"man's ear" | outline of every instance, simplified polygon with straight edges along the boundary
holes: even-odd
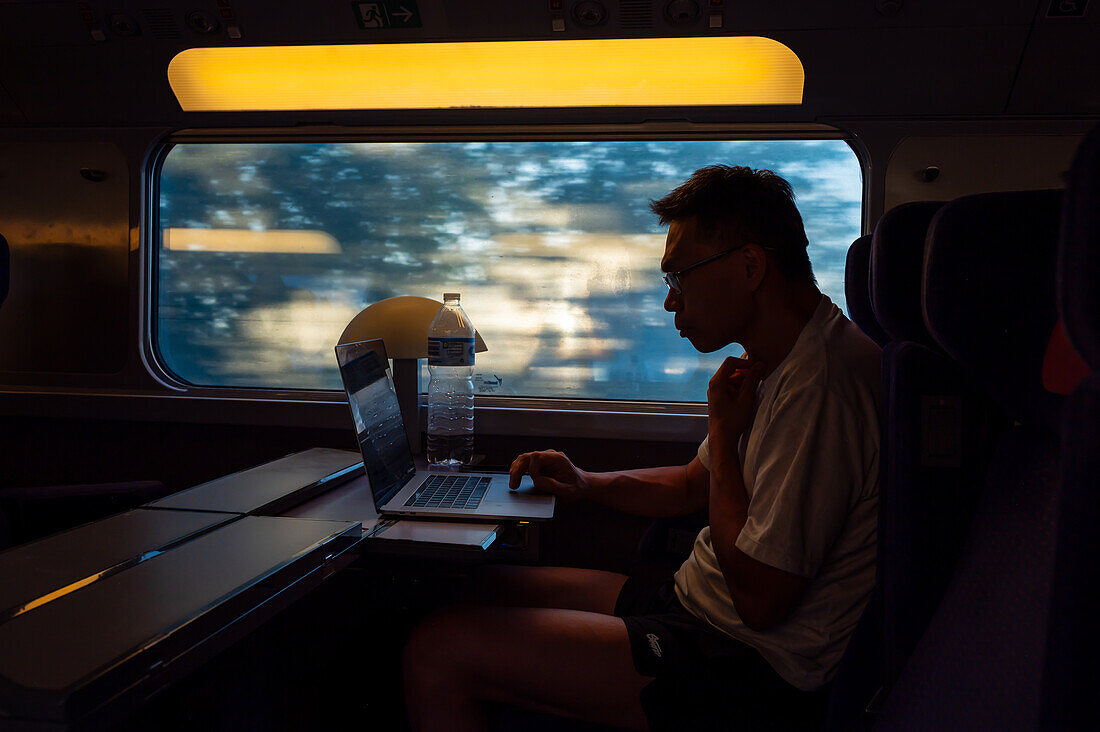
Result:
[[[755,244],[749,244],[745,246],[743,254],[746,271],[746,279],[751,291],[756,291],[761,285],[768,271],[768,262],[765,251],[759,246]]]

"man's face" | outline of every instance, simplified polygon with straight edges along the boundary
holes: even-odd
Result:
[[[664,303],[665,310],[675,314],[675,325],[681,336],[687,338],[699,352],[710,353],[739,340],[748,311],[749,303],[740,252],[736,251],[683,273],[680,278],[681,293],[669,290]],[[664,272],[676,272],[737,245],[717,235],[707,236],[700,231],[697,220],[693,217],[672,222],[669,228],[661,267]]]

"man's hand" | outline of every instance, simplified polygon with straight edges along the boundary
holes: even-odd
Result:
[[[746,430],[753,416],[755,393],[765,371],[764,364],[758,360],[727,357],[711,379],[708,388],[708,433],[712,441],[717,440],[726,445],[734,445]]]
[[[588,488],[587,474],[573,465],[565,455],[559,451],[549,450],[521,454],[513,462],[510,468],[509,487],[515,490],[519,485],[521,477],[524,473],[529,473],[537,490],[553,494],[565,500],[574,500],[582,497]]]

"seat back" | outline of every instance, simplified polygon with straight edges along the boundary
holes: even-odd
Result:
[[[845,296],[849,317],[867,335],[881,347],[889,341],[889,337],[883,330],[876,317],[871,304],[870,283],[870,265],[872,234],[858,237],[849,248],[846,259],[844,280]]]
[[[1059,499],[1053,588],[1048,633],[1041,722],[1045,728],[1100,729],[1100,709],[1093,700],[1100,678],[1096,659],[1100,649],[1100,631],[1096,622],[1100,612],[1094,585],[1100,573],[1100,369],[1100,303],[1096,284],[1100,279],[1100,127],[1095,128],[1079,147],[1070,174],[1064,203],[1057,279],[1058,308],[1069,343],[1058,375],[1058,364],[1045,363],[1047,376],[1053,376],[1069,394],[1062,430],[1062,452],[1058,471]]]
[[[879,552],[883,615],[884,693],[889,691],[931,618],[952,576],[992,454],[992,430],[1001,423],[998,411],[956,363],[947,357],[934,340],[925,322],[922,300],[924,259],[931,225],[943,202],[920,202],[901,205],[886,213],[876,226],[871,255],[873,308],[891,340],[883,351],[883,378],[885,390],[879,513]]]
[[[831,686],[823,728],[827,732],[840,732],[869,729],[874,721],[868,710],[881,687],[883,678],[882,601],[881,584],[876,584],[844,651]]]
[[[944,204],[939,201],[904,203],[886,212],[880,219],[872,236],[869,271],[871,304],[876,318],[890,342],[912,342],[938,349],[924,322],[922,299],[923,271],[927,237],[932,219]]]
[[[869,726],[871,720],[866,713],[870,702],[881,686],[883,669],[881,555],[877,559],[876,584],[840,660],[830,693],[824,728],[829,731],[859,729]],[[845,271],[845,293],[849,317],[867,335],[881,347],[891,340],[879,323],[872,307],[871,296],[871,252],[873,235],[864,235],[855,240],[848,250]],[[881,502],[882,486],[880,479],[879,492]]]
[[[924,262],[923,298],[925,319],[930,335],[977,389],[981,389],[1008,418],[995,433],[995,446],[986,479],[977,496],[971,525],[944,596],[886,699],[878,722],[883,729],[960,727],[989,728],[1033,728],[1037,723],[1054,539],[1054,472],[1058,451],[1058,426],[1065,399],[1045,391],[1040,377],[1044,350],[1054,326],[1054,267],[1061,199],[1059,191],[1027,191],[963,197],[944,206],[933,219]],[[960,508],[946,497],[937,510],[941,519]]]

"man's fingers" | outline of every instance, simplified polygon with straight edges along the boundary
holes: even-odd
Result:
[[[738,370],[746,368],[751,364],[748,360],[730,356],[725,359],[722,365],[727,371],[728,374]]]
[[[765,371],[765,367],[762,362],[757,361],[753,362],[745,362],[744,365],[738,367],[730,376],[730,378],[746,378],[755,381],[761,380]]]
[[[750,362],[734,357],[727,357],[718,368],[714,375],[713,379],[719,381],[727,379],[737,371],[748,367]]]
[[[522,454],[515,459],[509,469],[509,487],[514,490],[519,486],[522,476],[527,473],[535,480],[553,475],[561,477],[564,469],[563,461],[567,466],[568,462],[562,453],[555,451],[539,451]]]
[[[527,470],[530,460],[530,453],[524,453],[517,457],[513,462],[509,471],[509,488],[514,489],[518,488],[522,476]]]

